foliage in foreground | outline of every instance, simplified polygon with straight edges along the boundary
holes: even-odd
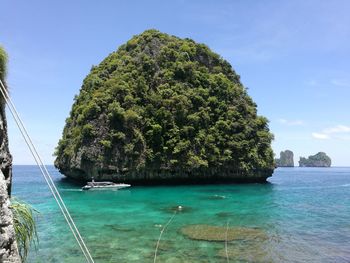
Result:
[[[273,169],[274,163],[271,142],[273,136],[269,131],[267,118],[257,115],[257,107],[229,63],[213,52],[206,45],[196,43],[190,39],[181,39],[152,29],[134,37],[116,51],[112,53],[99,65],[92,68],[90,74],[85,78],[79,94],[75,99],[70,115],[67,119],[62,138],[57,147],[55,164],[61,171],[77,169],[83,171],[87,167],[96,167],[101,170],[113,170],[113,172],[132,172],[145,169],[179,171],[191,171],[204,168],[235,169],[246,171],[257,169]]]
[[[6,74],[7,58],[7,54],[6,52],[2,46],[0,46],[0,77],[1,81],[4,81]]]
[[[25,262],[32,242],[36,247],[38,240],[36,226],[34,219],[34,213],[38,212],[28,204],[15,198],[12,198],[10,207],[12,211],[13,215],[14,228],[16,236],[16,240],[18,245],[19,252],[23,262]]]

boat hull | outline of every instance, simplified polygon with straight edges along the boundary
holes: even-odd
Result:
[[[114,184],[116,185],[111,185],[99,186],[87,185],[83,187],[82,186],[82,190],[117,190],[130,187],[132,185],[126,184]]]

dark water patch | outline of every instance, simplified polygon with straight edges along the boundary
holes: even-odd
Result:
[[[265,246],[264,243],[258,242],[243,243],[241,242],[232,242],[227,244],[227,249],[225,248],[220,249],[217,254],[219,257],[228,259],[234,262],[250,262],[259,263],[276,262],[272,258]]]
[[[78,249],[76,248],[68,248],[67,251],[69,255],[74,256],[80,256],[82,252]]]
[[[192,207],[180,205],[174,205],[176,206],[172,206],[164,208],[161,210],[169,213],[190,213],[194,211],[194,209]]]
[[[221,212],[217,213],[214,215],[220,218],[230,218],[236,215],[234,214],[236,213],[230,212]]]
[[[205,196],[204,196],[199,199],[206,200],[223,200],[228,198],[224,195],[213,194],[215,195]]]
[[[135,229],[121,225],[117,224],[112,224],[114,225],[108,224],[110,225],[105,225],[105,227],[110,229],[114,231],[123,232],[127,232],[134,231]]]
[[[166,251],[175,252],[176,250],[176,241],[174,240],[162,240],[159,242],[158,251]],[[151,246],[155,248],[158,240],[159,239],[155,240],[154,239],[153,246]]]

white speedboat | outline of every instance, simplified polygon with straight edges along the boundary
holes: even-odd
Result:
[[[129,187],[132,185],[128,184],[120,183],[107,182],[109,181],[101,182],[95,182],[92,178],[92,182],[88,182],[87,185],[83,186],[82,189],[83,190],[104,190],[108,189],[112,190],[116,190]]]

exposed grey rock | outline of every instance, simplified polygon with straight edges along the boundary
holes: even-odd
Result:
[[[15,234],[13,226],[13,218],[11,210],[9,207],[10,203],[11,186],[12,172],[12,158],[9,152],[8,143],[7,128],[7,124],[5,114],[4,102],[2,98],[0,100],[0,169],[0,262],[7,262],[11,263],[16,262],[21,262],[21,260],[18,252],[17,243],[15,238]]]
[[[4,175],[0,169],[0,262],[21,262],[17,247],[15,236],[15,232],[13,226],[13,221],[12,212],[10,208],[9,209],[10,203],[8,192],[7,183]]]
[[[300,157],[299,164],[300,167],[330,167],[331,165],[331,159],[326,153],[322,152],[318,152],[317,154],[309,156],[308,158]]]
[[[285,150],[280,152],[280,157],[279,159],[275,159],[276,165],[278,167],[294,167],[294,156],[293,152],[289,150]]]

